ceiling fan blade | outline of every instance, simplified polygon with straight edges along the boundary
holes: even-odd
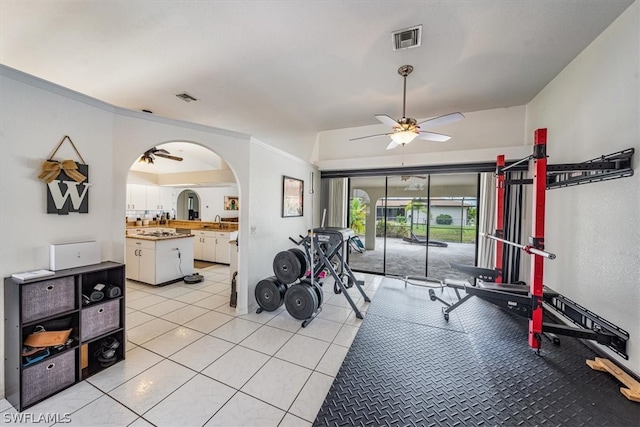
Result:
[[[394,141],[392,139],[386,148],[388,150],[393,149],[399,146],[401,144],[399,144]]]
[[[170,155],[168,154],[164,154],[160,152],[156,152],[155,155],[155,156],[164,158],[177,161],[182,161],[183,159],[183,158],[175,156]]]
[[[380,114],[373,116],[377,119],[384,124],[392,128],[395,128],[400,126],[400,124],[394,119],[387,115],[381,114]]]
[[[388,133],[381,133],[383,134],[378,134],[361,137],[358,137],[349,139],[349,141],[351,141],[363,139],[375,137],[382,136],[386,136],[390,134]]]
[[[428,119],[423,121],[417,124],[422,128],[433,127],[443,125],[455,122],[463,119],[466,117],[462,113],[456,112],[434,118]]]
[[[445,142],[452,138],[451,137],[451,136],[446,135],[432,132],[419,132],[418,136],[416,138],[418,139],[432,141],[441,142]]]
[[[160,149],[154,148],[154,154],[160,153],[169,154],[171,153],[165,149]]]

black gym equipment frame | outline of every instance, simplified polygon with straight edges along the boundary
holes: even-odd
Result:
[[[630,336],[627,332],[560,294],[542,285],[542,256],[538,257],[533,267],[532,279],[538,282],[536,286],[502,283],[502,261],[497,259],[494,279],[490,282],[492,270],[469,266],[451,265],[480,279],[472,287],[468,282],[446,279],[442,287],[454,288],[458,301],[452,304],[436,296],[434,289],[429,290],[430,300],[444,303],[443,312],[444,318],[448,321],[450,313],[474,295],[499,307],[529,319],[530,327],[530,345],[540,351],[540,338],[545,335],[555,344],[560,343],[556,334],[595,341],[608,347],[627,361],[627,342]],[[629,149],[577,164],[546,165],[546,129],[538,129],[536,133],[536,141],[532,155],[506,166],[504,162],[504,156],[497,156],[497,216],[503,215],[504,206],[502,202],[505,187],[512,185],[534,184],[534,195],[541,199],[537,203],[534,196],[534,225],[539,225],[540,233],[532,241],[532,247],[506,241],[496,236],[485,236],[518,247],[532,255],[549,255],[545,258],[554,259],[555,255],[544,252],[544,190],[551,188],[557,188],[632,176],[631,161],[635,149]],[[504,172],[534,159],[534,180],[504,180]],[[544,313],[556,320],[560,314],[578,327],[542,321],[543,310],[545,306],[550,309]],[[502,236],[500,222],[495,234]],[[467,295],[461,296],[459,290],[464,290]]]
[[[297,241],[290,237],[291,241],[298,245],[302,245],[312,266],[313,278],[314,283],[319,283],[324,270],[328,271],[334,280],[334,293],[344,295],[358,319],[364,319],[362,314],[347,291],[351,287],[355,285],[366,303],[371,301],[363,289],[364,281],[357,280],[346,260],[346,255],[350,239],[355,235],[352,229],[346,228],[324,227],[310,230],[306,237],[300,236],[301,240]],[[305,326],[314,318],[312,317],[302,325]],[[338,260],[334,267],[333,260]]]
[[[554,335],[560,335],[583,339],[592,340],[606,346],[628,361],[627,344],[629,337],[628,332],[618,327],[592,312],[549,288],[545,287],[543,294],[543,302],[547,307],[553,309],[544,312],[559,321],[558,313],[579,327],[574,327],[558,323],[542,322],[543,333],[555,344],[559,344],[559,339]],[[457,298],[456,303],[451,303],[437,296],[434,289],[429,289],[429,296],[432,301],[439,301],[445,305],[442,310],[445,320],[449,320],[449,314],[456,308],[473,296],[476,296],[507,311],[518,315],[522,317],[529,318],[534,300],[528,294],[528,287],[524,285],[516,285],[481,282],[476,286],[472,286],[468,283],[463,281],[446,279],[444,285],[455,290]],[[464,290],[467,294],[462,296],[459,290]]]

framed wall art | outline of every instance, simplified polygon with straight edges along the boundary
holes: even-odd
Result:
[[[283,186],[282,209],[282,217],[296,217],[303,216],[303,206],[304,184],[303,180],[298,179],[286,176],[283,176]]]
[[[239,210],[239,208],[238,197],[229,196],[225,196],[224,199],[224,210],[230,211],[234,211]]]

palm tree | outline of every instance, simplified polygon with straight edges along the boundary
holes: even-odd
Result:
[[[413,229],[415,217],[413,213],[417,210],[419,218],[419,213],[426,213],[428,209],[427,208],[427,204],[421,199],[413,199],[408,202],[405,208],[405,212],[411,212],[411,224],[410,229],[413,233]]]
[[[357,234],[364,234],[365,230],[366,209],[366,205],[362,204],[361,198],[356,197],[351,200],[350,207],[349,217],[350,221],[350,228]]]

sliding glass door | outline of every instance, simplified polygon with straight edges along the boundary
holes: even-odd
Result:
[[[363,248],[351,247],[349,255],[349,265],[353,270],[401,277],[410,276],[428,277],[442,280],[446,278],[469,279],[467,275],[452,268],[458,265],[475,265],[476,251],[476,226],[478,173],[460,174],[371,176],[349,178],[348,219],[344,225],[353,229],[362,243]],[[328,207],[338,202],[335,198],[324,201]]]
[[[349,208],[349,222],[348,227],[353,229],[356,235],[362,243],[362,248],[357,248],[352,245],[349,255],[349,265],[351,269],[378,274],[384,274],[385,256],[385,241],[383,234],[386,227],[386,219],[378,209],[379,204],[385,202],[386,177],[359,177],[350,179]]]
[[[385,274],[396,276],[425,276],[427,267],[427,247],[426,243],[427,229],[429,176],[424,175],[410,176],[387,176],[388,181],[385,214],[387,227],[386,234],[386,257]]]

